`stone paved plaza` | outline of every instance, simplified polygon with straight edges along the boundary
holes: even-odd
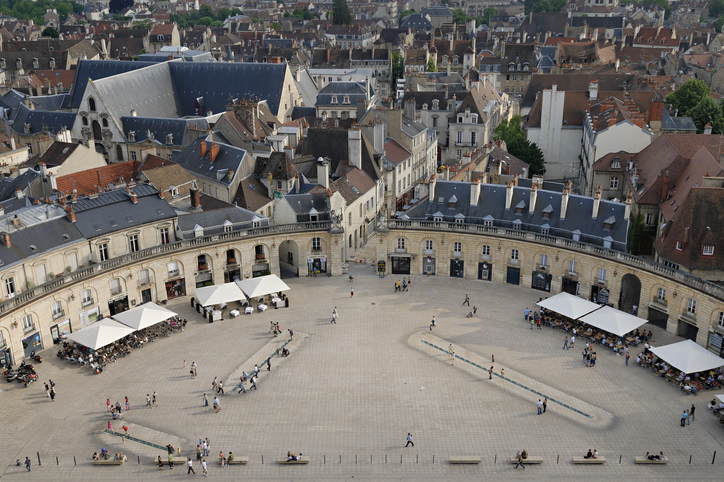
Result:
[[[522,319],[524,307],[531,307],[543,293],[520,287],[441,277],[415,277],[410,292],[393,293],[394,276],[378,279],[370,267],[353,267],[355,297],[346,278],[321,277],[288,280],[291,307],[209,324],[191,309],[188,296],[167,305],[190,321],[186,331],[158,341],[115,363],[100,375],[58,359],[53,348],[46,350],[38,370],[41,380],[54,379],[58,393],[54,404],[45,396],[41,382],[27,388],[2,381],[0,397],[1,477],[13,480],[76,480],[187,477],[181,457],[176,457],[176,470],[160,472],[150,461],[165,452],[104,433],[109,416],[105,402],[131,397],[132,410],[124,413],[132,434],[160,445],[171,443],[193,458],[197,478],[202,470],[195,462],[195,441],[206,436],[211,441],[210,477],[258,480],[316,480],[367,479],[446,480],[515,478],[536,479],[720,480],[724,461],[724,428],[705,407],[716,392],[691,397],[632,363],[624,367],[624,359],[601,349],[595,369],[581,364],[582,339],[573,350],[562,351],[564,333],[548,329],[531,331]],[[231,375],[260,363],[286,339],[268,334],[270,319],[295,332],[289,359],[273,358],[271,372],[262,371],[258,390],[239,395],[232,393]],[[497,377],[490,381],[486,373],[471,364],[488,365],[494,353],[496,374],[504,367],[506,377],[591,415],[591,419],[551,402],[545,415],[536,415],[537,394]],[[130,459],[124,466],[92,467],[89,456],[104,445],[112,454],[122,450]],[[221,413],[202,406],[202,393],[210,394],[214,376],[225,381],[226,395],[221,397]],[[508,459],[521,449],[545,458],[544,464],[515,470]],[[670,465],[634,465],[634,455],[663,451],[670,459]],[[220,469],[217,459],[219,450],[250,458],[249,465]],[[571,456],[583,456],[590,447],[608,459],[607,465],[572,465]],[[311,457],[310,465],[282,466],[275,462],[290,450]],[[688,427],[679,427],[680,414],[693,403],[697,406],[696,420]],[[481,465],[448,465],[449,456],[480,456]],[[675,342],[677,338],[654,327],[654,345]],[[466,318],[465,292],[479,309],[477,318]],[[158,392],[159,407],[144,408],[146,393]],[[198,363],[198,379],[191,379],[182,361]],[[15,459],[32,458],[32,474],[15,465]],[[430,345],[446,348],[452,342],[457,360]],[[340,312],[337,326],[330,323],[333,306]],[[412,432],[415,447],[404,448],[407,433]],[[428,328],[432,314],[439,324],[431,335]]]

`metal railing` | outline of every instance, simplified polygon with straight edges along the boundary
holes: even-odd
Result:
[[[5,314],[30,302],[36,298],[71,284],[91,278],[101,272],[138,261],[163,255],[172,252],[179,252],[205,245],[212,245],[217,243],[235,239],[249,239],[274,234],[313,231],[329,231],[331,227],[330,221],[316,221],[247,229],[240,231],[179,241],[160,245],[110,259],[97,264],[82,268],[37,286],[32,287],[10,299],[0,303],[0,315]]]
[[[640,257],[594,245],[554,236],[525,231],[512,230],[499,227],[491,227],[475,224],[465,224],[445,222],[425,221],[388,220],[387,225],[389,229],[404,229],[462,233],[469,234],[483,234],[498,238],[509,238],[520,240],[529,241],[538,245],[546,245],[604,258],[661,276],[665,277],[697,290],[708,294],[720,300],[724,300],[724,289],[720,286],[692,275]]]

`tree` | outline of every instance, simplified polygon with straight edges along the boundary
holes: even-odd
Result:
[[[225,19],[231,16],[231,10],[227,8],[220,8],[217,13],[216,18],[218,20],[223,22]]]
[[[110,12],[120,12],[126,8],[132,7],[134,3],[134,0],[110,0],[109,7]]]
[[[392,81],[391,88],[394,98],[394,92],[396,92],[397,80],[404,77],[404,62],[401,56],[398,52],[393,52],[392,57]]]
[[[210,17],[206,16],[199,19],[197,23],[202,25],[209,26],[213,23],[214,20]]]
[[[428,60],[427,67],[427,72],[438,72],[438,70],[435,64],[435,62],[434,57],[430,56]]]
[[[521,126],[521,117],[516,115],[509,121],[505,120],[495,127],[495,139],[505,141],[509,153],[529,164],[530,175],[542,175],[546,172],[545,161],[543,153],[537,144],[525,139],[525,135]]]
[[[336,25],[349,25],[352,19],[349,10],[346,0],[334,0],[333,13],[333,23]]]
[[[717,20],[712,23],[712,27],[717,31],[715,32],[721,32],[722,30],[722,26],[724,26],[724,17],[719,17]]]
[[[150,20],[143,20],[141,21],[137,21],[133,22],[132,27],[134,29],[139,29],[143,30],[150,31],[153,29],[153,22]]]
[[[672,105],[673,109],[678,109],[678,115],[683,116],[689,116],[690,111],[703,99],[711,97],[711,92],[709,87],[702,79],[691,79],[678,89],[667,96],[665,102]]]
[[[499,11],[493,7],[489,7],[484,10],[483,15],[484,16],[480,19],[482,23],[489,24],[490,18],[491,16],[495,16],[499,14]]]
[[[460,8],[457,8],[452,10],[453,18],[453,23],[465,23],[470,20],[473,18],[467,14],[466,14],[464,10]]]
[[[47,27],[42,31],[41,35],[44,37],[59,38],[59,33],[55,28],[51,27]]]
[[[724,11],[724,0],[714,0],[709,3],[708,10],[710,18],[715,18],[720,16]]]
[[[212,20],[215,19],[216,15],[212,7],[207,4],[204,4],[199,7],[199,13],[200,17],[210,17]]]
[[[697,128],[699,133],[703,133],[707,123],[711,124],[713,134],[719,134],[724,133],[724,114],[721,108],[711,96],[704,98],[690,110],[689,114]]]

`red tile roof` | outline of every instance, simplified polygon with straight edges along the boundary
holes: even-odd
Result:
[[[99,187],[103,188],[107,187],[110,183],[129,182],[135,177],[139,163],[135,161],[127,161],[109,165],[100,168],[90,169],[67,175],[58,177],[56,180],[58,190],[64,192],[71,192],[75,189],[78,195],[84,194],[87,195],[93,192],[98,192]]]

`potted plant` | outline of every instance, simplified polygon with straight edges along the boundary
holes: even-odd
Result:
[[[228,264],[234,264],[236,263],[236,259],[232,257],[228,259]]]
[[[264,259],[264,254],[257,254],[256,257],[257,260],[261,260]]]

